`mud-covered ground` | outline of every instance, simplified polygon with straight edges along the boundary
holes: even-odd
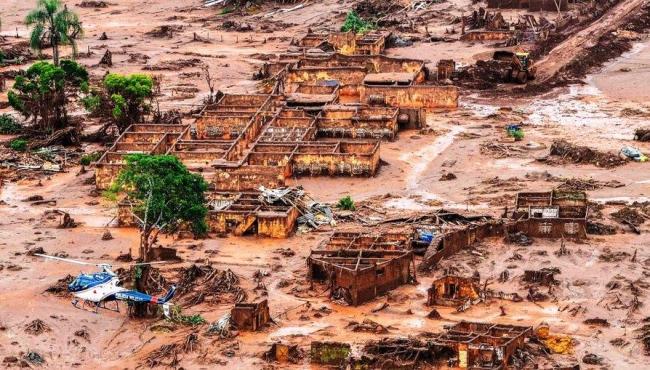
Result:
[[[553,164],[537,160],[547,155],[553,140],[560,139],[614,153],[631,144],[650,154],[650,143],[632,142],[634,129],[648,124],[650,85],[642,83],[650,61],[650,43],[641,41],[628,53],[587,77],[583,85],[572,85],[532,98],[485,97],[464,91],[458,111],[431,113],[428,118],[430,130],[401,132],[396,142],[382,143],[381,158],[385,163],[375,178],[301,178],[290,181],[303,186],[318,201],[335,202],[344,195],[391,213],[434,210],[441,207],[499,216],[513,202],[516,191],[543,191],[562,184],[562,178],[595,179],[602,182],[618,181],[624,185],[587,191],[595,204],[591,213],[594,220],[617,227],[617,235],[592,235],[582,243],[566,242],[570,255],[555,255],[562,241],[537,239],[525,247],[490,239],[441,263],[440,269],[417,276],[418,284],[403,286],[382,297],[356,308],[331,302],[323,287],[311,289],[306,279],[306,258],[332,228],[279,240],[244,237],[213,238],[199,241],[164,239],[161,244],[176,246],[184,262],[161,267],[162,271],[200,262],[236,272],[250,300],[267,297],[275,324],[257,333],[241,333],[227,341],[204,335],[206,327],[180,327],[173,331],[151,328],[162,322],[130,320],[126,314],[106,311],[97,314],[73,308],[69,298],[43,292],[64,275],[93,271],[93,267],[80,267],[26,256],[28,249],[41,246],[48,254],[63,252],[71,258],[93,261],[114,261],[117,256],[138,246],[137,231],[114,227],[115,205],[98,195],[91,183],[92,171],[81,173],[78,167],[45,178],[3,182],[0,197],[0,358],[36,351],[46,360],[44,368],[98,368],[117,369],[146,367],[146,357],[162,345],[180,341],[193,330],[200,334],[197,350],[179,355],[182,368],[309,368],[307,358],[297,365],[268,365],[260,356],[275,341],[296,344],[306,352],[312,340],[334,340],[358,344],[385,336],[403,336],[440,331],[443,326],[463,319],[535,326],[547,322],[552,332],[574,338],[573,354],[554,355],[539,362],[579,363],[587,352],[604,357],[603,367],[614,369],[642,369],[649,363],[635,331],[650,314],[650,250],[650,221],[643,224],[638,235],[608,216],[626,202],[650,202],[650,163],[630,163],[614,168],[601,168],[588,164]],[[300,37],[309,27],[317,28],[340,23],[353,1],[321,1],[296,11],[265,17],[273,8],[259,10],[253,15],[220,15],[217,9],[201,9],[199,1],[147,1],[119,0],[100,10],[69,6],[79,13],[87,32],[79,49],[93,52],[80,60],[97,76],[110,72],[142,72],[145,54],[148,66],[176,60],[197,58],[215,72],[219,88],[228,92],[254,92],[257,84],[250,78],[262,61],[259,56],[285,50],[292,38]],[[493,289],[526,297],[528,292],[521,280],[524,270],[557,266],[559,283],[544,302],[488,301],[459,314],[452,307],[436,307],[443,320],[427,319],[426,288],[451,265],[467,276],[477,272]],[[208,92],[196,66],[173,71],[152,71],[164,75],[162,107],[189,110]],[[388,54],[422,58],[432,63],[455,54],[467,63],[490,49],[487,45],[455,42],[439,44],[419,43],[407,48],[391,49]],[[18,22],[33,5],[30,1],[8,0],[2,4],[3,35],[27,35],[26,27]],[[184,314],[200,313],[209,323],[217,320],[232,308],[231,302],[192,306]],[[67,211],[81,225],[71,229],[57,229],[57,222],[44,214],[53,208]],[[389,329],[385,334],[350,332],[347,324],[370,319]],[[524,141],[513,143],[504,140],[506,124],[523,122]],[[183,26],[169,38],[153,38],[143,34],[168,23]],[[470,8],[469,0],[436,4],[434,9],[458,14]],[[252,24],[254,32],[225,31],[221,27],[225,19]],[[36,336],[25,332],[25,327],[38,318],[52,329]],[[113,68],[95,66],[107,47],[113,52]],[[24,199],[36,194],[57,205],[34,205]],[[607,319],[609,327],[593,327],[582,322],[594,318]],[[444,30],[444,21],[431,20],[430,30]],[[642,304],[636,311],[628,309],[636,294]],[[503,270],[509,270],[509,281],[501,283],[496,280]],[[257,271],[265,272],[261,289],[254,277]],[[438,181],[448,171],[458,178],[450,181]],[[296,255],[282,255],[278,248],[290,248]],[[114,239],[101,240],[106,229]],[[192,41],[194,33],[209,41]],[[389,307],[371,312],[384,301]],[[493,152],[485,149],[488,144],[497,144]],[[84,328],[88,337],[74,334]],[[104,31],[109,40],[97,40]]]

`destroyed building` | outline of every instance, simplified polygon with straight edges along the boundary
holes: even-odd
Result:
[[[268,204],[260,200],[260,192],[244,192],[240,193],[210,193],[209,208],[207,220],[208,230],[213,233],[222,234],[231,234],[236,236],[249,235],[256,235],[277,238],[285,238],[290,236],[295,230],[299,214],[296,207],[282,204],[278,205]]]
[[[385,45],[385,35],[372,33],[360,36],[350,33],[334,33],[326,35],[310,33],[298,43],[299,53],[291,50],[264,66],[263,73],[273,86],[270,92],[254,94],[222,94],[216,103],[204,106],[193,125],[135,124],[128,127],[96,163],[96,187],[101,190],[108,188],[125,164],[126,156],[136,153],[174,155],[191,171],[202,174],[211,188],[208,222],[210,233],[286,237],[292,234],[300,220],[314,228],[323,221],[316,218],[320,214],[331,219],[322,208],[312,209],[313,203],[304,205],[308,212],[293,204],[262,202],[259,187],[282,188],[287,178],[301,176],[374,176],[380,167],[380,140],[395,140],[399,128],[420,127],[425,124],[427,112],[454,109],[458,104],[458,88],[427,83],[429,72],[420,60],[391,58],[381,55]],[[127,208],[122,203],[119,213],[121,225],[129,225]],[[315,47],[320,47],[316,53],[305,52]]]
[[[522,348],[526,341],[533,333],[532,327],[461,321],[451,327],[445,332],[432,339],[431,343],[434,347],[449,349],[454,354],[453,361],[454,365],[460,368],[481,369],[504,369],[512,365],[518,366],[515,354],[518,349]]]
[[[473,278],[469,278],[458,276],[448,275],[433,281],[431,286],[427,291],[427,306],[439,305],[456,307],[463,304],[468,300],[472,301],[479,298],[480,289],[477,280]]]
[[[305,36],[293,45],[297,47],[297,52],[306,52],[316,49],[316,51],[328,51],[337,52],[346,55],[373,55],[382,54],[386,47],[387,39],[390,37],[388,32],[373,31],[364,33],[346,32],[314,32],[310,30]]]
[[[436,234],[427,248],[419,268],[425,270],[437,265],[442,259],[447,258],[472,245],[486,238],[499,237],[504,235],[504,228],[502,222],[492,221],[483,217],[479,217],[472,221],[468,220],[458,227],[448,229],[443,232]]]
[[[587,197],[585,192],[570,192],[554,190],[550,192],[523,192],[517,194],[514,210],[510,218],[516,221],[508,226],[508,232],[520,232],[532,237],[568,238],[581,239],[586,238],[586,228],[588,209]]]
[[[263,300],[256,303],[236,303],[234,308],[231,311],[231,319],[238,330],[257,331],[267,325],[271,320],[270,313],[267,300]]]
[[[255,191],[241,192],[210,192],[206,194],[208,213],[206,217],[208,232],[220,235],[232,234],[236,236],[253,235],[274,238],[286,238],[292,235],[300,223],[308,228],[316,228],[321,225],[332,223],[333,215],[330,208],[315,201],[299,187],[271,189],[261,187]],[[132,212],[132,205],[127,198],[118,203],[118,225],[124,227],[138,226]]]
[[[353,366],[375,368],[418,368],[425,363],[434,368],[457,369],[517,369],[522,368],[530,358],[520,353],[529,338],[534,334],[531,327],[462,321],[449,327],[443,333],[431,333],[421,337],[401,338],[386,338],[376,341],[371,341],[365,344],[360,357],[351,359]]]
[[[371,250],[347,250],[341,249],[336,251],[320,250],[313,250],[307,260],[308,270],[308,276],[311,281],[322,282],[328,285],[331,298],[344,300],[348,304],[356,306],[371,300],[376,297],[382,295],[399,286],[415,280],[415,263],[413,254],[409,251]]]
[[[455,109],[458,104],[458,89],[453,86],[443,86],[427,83],[429,73],[423,61],[382,56],[385,35],[370,34],[361,36],[334,33],[326,36],[309,33],[300,43],[302,51],[280,54],[276,60],[266,64],[260,74],[269,80],[272,87],[269,93],[239,95],[225,94],[215,103],[205,106],[193,125],[163,125],[135,124],[126,129],[96,164],[96,182],[98,190],[108,188],[123,166],[125,156],[133,153],[176,155],[190,170],[200,172],[217,191],[248,191],[263,185],[269,187],[284,186],[285,179],[294,176],[374,176],[379,168],[380,140],[394,140],[399,128],[422,127],[429,111]],[[323,43],[333,44],[332,52],[306,53],[304,49],[319,46],[327,50]]]

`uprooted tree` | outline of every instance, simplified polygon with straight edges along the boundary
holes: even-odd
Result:
[[[207,185],[204,179],[199,175],[190,173],[186,167],[176,157],[167,155],[154,155],[134,154],[126,157],[126,166],[121,172],[109,191],[114,194],[123,193],[131,206],[131,213],[139,226],[140,233],[139,254],[139,259],[144,262],[148,262],[152,259],[151,248],[155,244],[160,233],[172,233],[177,231],[183,226],[189,227],[196,237],[204,236],[207,232],[207,226],[205,220],[207,211],[204,193],[207,189]],[[146,281],[150,268],[145,265],[140,267],[135,279],[136,289],[147,292]],[[147,316],[147,306],[138,306],[132,311],[135,316]]]
[[[80,92],[88,90],[88,73],[84,67],[71,60],[62,60],[59,66],[46,62],[38,62],[29,67],[24,75],[17,76],[13,87],[8,94],[9,104],[26,118],[32,120],[31,130],[38,135],[44,134],[48,135],[64,129],[73,133],[74,129],[70,124],[67,112],[67,106],[71,99],[76,98]]]
[[[145,116],[151,112],[151,102],[154,95],[154,82],[151,76],[140,74],[123,75],[117,74],[108,74],[104,79],[101,88],[97,89],[93,89],[92,93],[84,99],[84,105],[92,113],[110,120],[102,129],[107,130],[109,126],[115,125],[120,133],[124,131],[129,125],[142,122]]]
[[[34,50],[41,51],[43,46],[47,45],[52,47],[54,64],[59,65],[60,56],[58,48],[62,45],[71,45],[74,59],[77,54],[77,45],[76,41],[83,36],[83,29],[78,17],[74,12],[68,10],[67,5],[63,5],[60,0],[38,0],[37,7],[28,14],[25,20],[26,24],[32,28],[30,35],[30,45]]]

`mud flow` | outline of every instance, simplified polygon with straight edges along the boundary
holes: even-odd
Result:
[[[3,368],[86,369],[172,368],[177,369],[639,369],[647,367],[650,354],[650,84],[650,6],[647,1],[433,0],[232,0],[122,1],[5,0],[0,7],[0,360]]]

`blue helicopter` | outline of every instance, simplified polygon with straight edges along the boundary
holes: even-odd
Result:
[[[129,290],[121,286],[119,278],[112,270],[111,264],[101,263],[97,264],[65,258],[41,254],[34,254],[37,256],[69,263],[84,265],[90,265],[99,267],[101,271],[88,274],[81,274],[74,279],[68,286],[68,291],[72,293],[75,298],[72,303],[76,308],[83,309],[89,306],[97,313],[99,309],[106,309],[111,311],[120,312],[118,301],[124,301],[128,303],[148,303],[161,305],[165,316],[169,317],[171,304],[169,302],[173,297],[177,288],[173,285],[163,297],[152,296],[135,290]],[[136,263],[132,265],[147,265],[167,262],[151,262],[149,263]],[[108,302],[114,302],[116,306],[110,307],[105,304]]]

